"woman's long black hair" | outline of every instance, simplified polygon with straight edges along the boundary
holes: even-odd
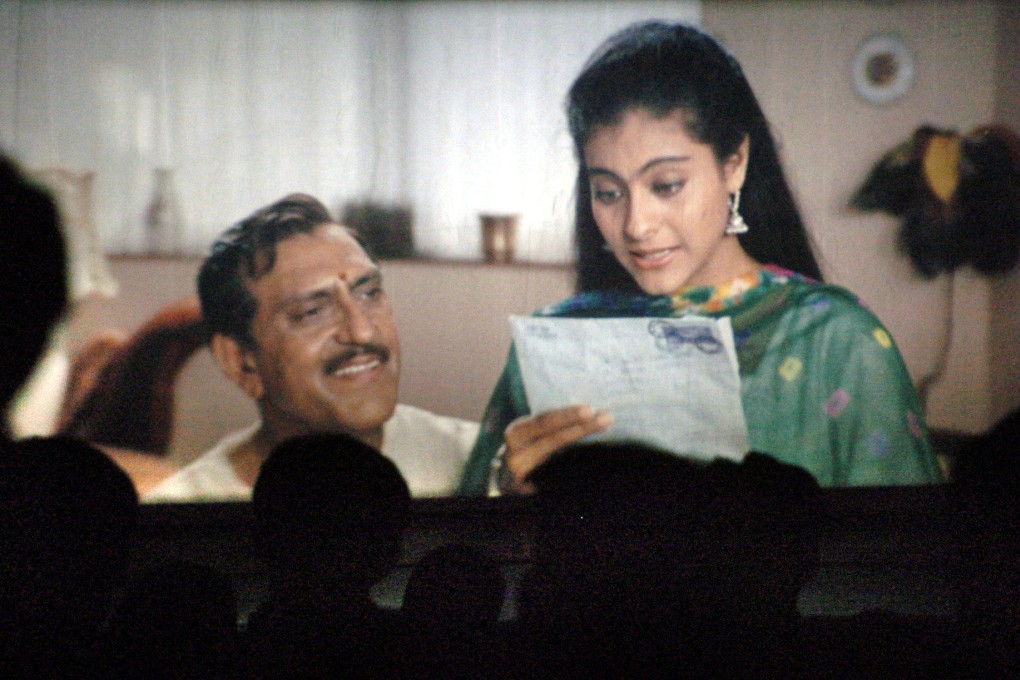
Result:
[[[597,127],[618,124],[626,111],[639,107],[662,117],[681,110],[689,133],[698,141],[709,144],[720,163],[735,153],[745,137],[749,139],[749,160],[739,208],[750,229],[739,237],[744,250],[758,262],[775,264],[817,279],[822,279],[805,227],[784,175],[769,125],[738,62],[713,38],[692,26],[651,21],[633,25],[608,38],[594,53],[568,92],[567,117],[579,165],[576,190],[575,229],[578,291],[601,289],[640,290],[630,275],[605,246],[591,210],[590,186],[582,152]]]

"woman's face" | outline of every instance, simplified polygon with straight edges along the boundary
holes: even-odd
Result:
[[[596,128],[583,152],[590,183],[592,211],[599,230],[617,259],[646,294],[669,295],[686,286],[722,284],[754,268],[757,264],[744,252],[735,236],[723,233],[729,218],[728,197],[742,186],[747,164],[748,146],[746,139],[737,152],[720,165],[709,145],[696,141],[686,130],[681,110],[659,118],[641,107],[627,111],[617,125]]]

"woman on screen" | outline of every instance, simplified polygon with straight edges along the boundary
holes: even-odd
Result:
[[[647,22],[626,28],[599,47],[569,90],[567,114],[579,164],[576,192],[577,294],[538,313],[559,318],[729,316],[737,349],[743,407],[751,449],[808,470],[822,486],[926,484],[941,481],[917,397],[898,350],[882,324],[848,290],[821,282],[821,273],[783,171],[767,121],[738,63],[712,37],[688,25]],[[535,414],[528,407],[514,348],[490,400],[460,491],[465,494],[527,491],[527,475],[563,446],[610,427],[613,416],[582,404]]]

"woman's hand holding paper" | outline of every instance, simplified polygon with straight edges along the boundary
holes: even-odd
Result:
[[[598,411],[586,405],[556,409],[537,414],[523,416],[513,421],[507,428],[504,434],[506,448],[499,478],[500,490],[504,493],[529,493],[533,490],[526,479],[531,472],[558,450],[587,436],[608,429],[613,422],[610,413]]]

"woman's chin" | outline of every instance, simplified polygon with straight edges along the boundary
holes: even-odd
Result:
[[[689,276],[665,272],[632,272],[633,279],[645,294],[655,296],[668,296],[672,295],[682,288],[688,285]]]

